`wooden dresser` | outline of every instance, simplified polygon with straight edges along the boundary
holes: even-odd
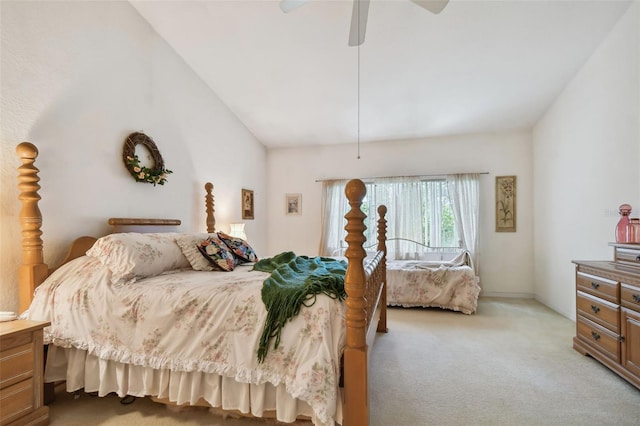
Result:
[[[7,322],[0,322],[0,425],[47,425],[49,421],[49,408],[43,404],[43,328],[51,324],[47,322],[16,320]]]
[[[614,261],[573,261],[576,265],[576,336],[573,340],[573,347],[582,354],[591,356],[599,361],[640,389],[640,244],[624,244],[610,243],[614,250]]]

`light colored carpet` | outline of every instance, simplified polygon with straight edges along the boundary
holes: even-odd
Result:
[[[379,335],[371,354],[371,426],[462,425],[521,426],[536,425],[640,425],[640,391],[592,359],[581,355],[572,349],[572,338],[575,334],[575,323],[559,315],[533,300],[481,298],[477,313],[471,316],[438,309],[389,309],[389,334]],[[272,420],[226,418],[199,408],[176,412],[146,399],[139,399],[130,405],[121,405],[118,396],[99,398],[83,394],[77,400],[62,391],[50,407],[51,425],[133,425],[137,426],[192,425],[254,426],[277,423]],[[309,426],[308,421],[296,423]]]

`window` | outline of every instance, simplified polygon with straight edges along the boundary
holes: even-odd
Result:
[[[462,248],[473,252],[476,246],[478,199],[478,175],[453,175],[439,178],[389,178],[366,182],[367,195],[363,201],[362,210],[368,216],[364,223],[367,227],[365,247],[376,248],[377,207],[383,203],[387,208],[387,246],[389,257],[399,259],[413,259],[424,258],[436,260],[442,260],[442,253],[458,253]],[[344,196],[344,187],[347,181],[331,181],[324,184],[323,235],[320,254],[327,255],[343,254],[345,247],[344,216],[350,208]],[[469,188],[465,182],[471,182]]]
[[[452,204],[445,178],[408,182],[386,182],[366,183],[367,195],[364,200],[362,210],[368,216],[365,222],[368,228],[366,234],[368,241],[375,241],[377,224],[377,207],[381,204],[387,205],[388,238],[403,238],[412,240],[434,249],[459,248],[460,242],[455,228]]]

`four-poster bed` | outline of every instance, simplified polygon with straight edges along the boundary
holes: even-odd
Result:
[[[377,332],[386,332],[386,222],[385,217],[386,209],[383,205],[378,208],[378,251],[366,265],[364,261],[366,254],[363,248],[365,227],[363,222],[366,216],[360,208],[367,189],[360,180],[353,180],[347,185],[345,193],[351,208],[346,216],[347,248],[345,253],[348,263],[344,277],[344,287],[347,295],[346,300],[337,311],[345,317],[341,324],[340,342],[341,356],[335,369],[341,374],[342,390],[337,392],[335,416],[342,417],[342,424],[349,426],[356,425],[367,425],[369,421],[368,390],[368,353]],[[77,268],[86,272],[91,266],[80,262],[90,262],[88,250],[97,245],[96,241],[102,241],[91,237],[82,237],[74,241],[64,261],[65,267],[56,269],[56,275],[45,281],[54,271],[43,262],[42,216],[38,206],[39,195],[38,170],[34,164],[38,151],[34,145],[23,141],[16,149],[22,163],[19,169],[18,184],[22,206],[20,217],[22,229],[22,249],[23,261],[19,269],[20,311],[30,309],[29,315],[35,315],[33,311],[46,312],[49,307],[45,304],[34,310],[34,293],[41,284],[48,289],[36,293],[46,293],[56,291],[63,279],[76,261]],[[213,200],[213,185],[207,182],[205,195],[207,234],[215,233],[215,224]],[[181,287],[176,285],[183,273],[178,272],[141,279],[125,286],[131,288],[136,285],[154,280],[173,280],[171,290],[179,292]],[[83,367],[93,355],[86,345],[78,349],[68,344],[58,351],[58,360],[70,356],[65,352],[80,351],[73,356],[83,356]],[[116,381],[125,380],[122,368],[134,376],[138,367],[135,362],[128,363],[105,361],[114,364]],[[155,381],[163,372],[169,371],[166,375],[187,373],[145,365],[144,375],[150,374]],[[51,348],[57,348],[55,341],[65,342],[73,339],[45,331],[45,342],[51,343],[48,357],[52,357]],[[104,384],[90,384],[82,382],[86,391],[115,391]],[[165,394],[144,394],[162,399],[169,397],[169,402],[184,404],[184,398],[173,399],[169,391]],[[314,405],[312,420],[321,424],[329,424],[326,418],[319,419]],[[84,298],[80,304],[86,309],[91,298],[85,288]],[[51,329],[55,330],[57,320],[64,324],[65,319],[54,316]],[[119,382],[116,387],[119,394],[131,384],[123,384]],[[268,417],[271,409],[267,407],[263,414],[261,410],[258,415]],[[160,240],[165,234],[148,234]],[[330,413],[330,422],[340,420]],[[97,367],[103,360],[94,360],[93,365]],[[135,224],[145,226],[139,219],[134,219]],[[294,327],[292,319],[285,328]],[[184,273],[195,275],[196,271],[191,270]],[[164,225],[155,219],[153,225]],[[172,386],[171,379],[161,379],[169,381],[167,386]],[[124,287],[121,281],[115,287]],[[115,220],[121,224],[127,220]],[[333,309],[330,301],[327,309]],[[82,373],[90,374],[89,368]],[[195,401],[186,401],[193,406]],[[153,345],[149,350],[157,350]],[[225,272],[212,272],[219,275]],[[113,271],[107,271],[110,277]],[[303,403],[312,403],[303,399]]]

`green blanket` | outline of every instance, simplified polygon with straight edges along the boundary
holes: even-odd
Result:
[[[285,252],[271,258],[263,259],[256,263],[253,269],[271,273],[270,277],[265,280],[262,289],[262,299],[268,312],[257,354],[259,363],[263,361],[269,348],[271,339],[275,338],[274,349],[278,347],[282,329],[287,322],[298,314],[302,306],[312,306],[315,302],[316,296],[321,293],[342,300],[346,298],[344,287],[344,277],[346,270],[346,262],[328,258],[318,257],[297,256],[292,252]]]

